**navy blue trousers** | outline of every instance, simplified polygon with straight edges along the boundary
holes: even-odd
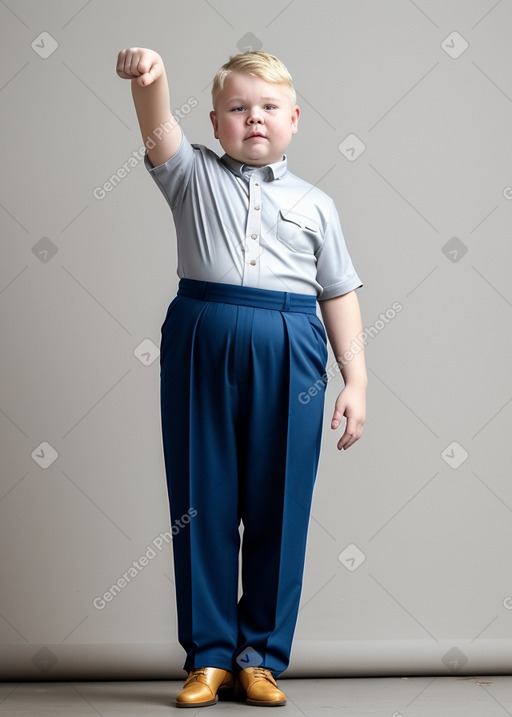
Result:
[[[288,665],[301,594],[309,516],[320,451],[324,407],[327,346],[325,330],[316,313],[316,296],[187,279],[181,279],[176,297],[169,306],[161,331],[161,411],[164,457],[171,517],[179,642],[187,653],[184,670],[207,666],[237,671],[244,666],[262,665],[278,676]],[[240,542],[242,595],[238,600]]]

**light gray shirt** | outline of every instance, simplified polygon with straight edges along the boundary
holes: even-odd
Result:
[[[204,145],[190,144],[184,134],[178,151],[164,164],[153,167],[146,152],[143,162],[171,207],[176,230],[178,259],[177,273],[178,277],[313,295],[320,301],[338,296],[362,286],[348,253],[336,208],[332,199],[321,190],[288,171],[286,155],[281,161],[261,167],[246,165],[225,154],[221,157]]]

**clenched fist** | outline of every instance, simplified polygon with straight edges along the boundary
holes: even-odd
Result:
[[[116,71],[119,76],[124,79],[135,79],[138,85],[142,87],[148,86],[161,76],[163,69],[163,61],[159,54],[150,49],[134,47],[121,50],[118,55],[117,62]]]

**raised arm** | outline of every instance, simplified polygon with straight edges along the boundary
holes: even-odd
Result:
[[[153,50],[135,47],[122,50],[118,54],[116,70],[118,76],[124,79],[130,79],[133,99],[144,144],[147,150],[148,156],[153,166],[157,166],[164,163],[175,154],[180,145],[182,136],[180,127],[171,112],[169,90],[165,69],[161,56]]]

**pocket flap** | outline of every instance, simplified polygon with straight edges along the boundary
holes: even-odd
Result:
[[[319,232],[319,225],[313,220],[301,214],[291,211],[279,210],[279,214],[283,220],[291,222],[295,224],[302,229],[305,229],[314,232]]]

